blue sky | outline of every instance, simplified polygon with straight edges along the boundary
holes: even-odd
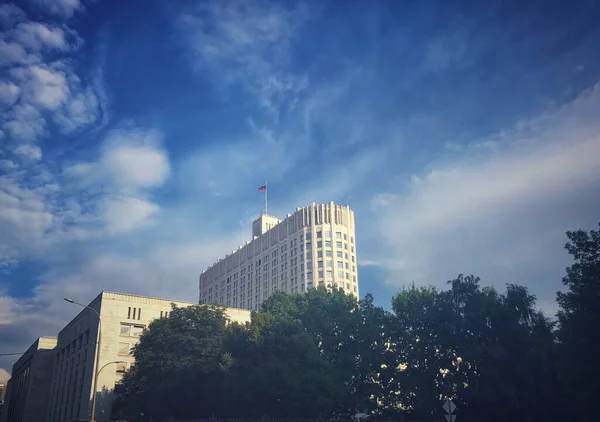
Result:
[[[78,311],[61,300],[65,295],[88,302],[102,289],[196,301],[199,271],[250,238],[250,222],[262,209],[262,195],[255,189],[268,179],[271,213],[281,216],[313,201],[349,204],[356,212],[360,293],[373,292],[378,303],[387,307],[391,294],[407,283],[442,286],[458,273],[475,273],[485,285],[525,284],[538,298],[538,305],[549,313],[555,312],[554,297],[569,259],[563,248],[566,229],[594,228],[600,219],[600,54],[600,10],[594,2],[352,1],[126,1],[33,0],[24,5],[0,4],[0,353],[24,350],[38,335],[53,334]],[[0,368],[10,369],[12,359],[0,358]]]

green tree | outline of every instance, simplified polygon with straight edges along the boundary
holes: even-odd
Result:
[[[567,292],[558,292],[557,299],[560,309],[558,315],[559,324],[558,337],[559,341],[560,373],[565,401],[571,404],[569,418],[586,422],[598,419],[598,397],[600,397],[600,364],[598,360],[598,347],[600,340],[600,230],[566,232],[569,242],[564,246],[575,261],[566,271],[566,275],[563,279],[563,285],[567,288]]]
[[[445,293],[454,306],[454,331],[456,348],[462,359],[461,367],[465,376],[463,388],[458,390],[457,404],[460,405],[461,419],[501,421],[512,418],[522,421],[550,420],[556,409],[548,408],[548,403],[554,403],[557,398],[555,393],[557,386],[554,361],[555,348],[551,322],[539,311],[535,309],[535,297],[529,294],[525,287],[509,284],[505,294],[499,294],[492,288],[479,288],[479,277],[460,277],[450,282],[452,289]]]
[[[334,413],[335,407],[343,398],[345,386],[343,381],[325,360],[312,338],[299,321],[281,320],[262,325],[264,318],[252,319],[261,322],[260,330],[254,330],[250,327],[239,334],[235,341],[237,345],[231,349],[234,362],[227,391],[230,401],[228,417],[307,417],[328,416]]]
[[[449,282],[451,289],[440,293],[434,288],[417,287],[413,286],[398,293],[392,300],[393,313],[388,330],[394,355],[387,355],[382,381],[386,386],[383,396],[383,411],[389,415],[399,415],[422,419],[441,416],[442,399],[451,398],[458,407],[457,413],[461,420],[468,421],[488,420],[493,421],[517,420],[522,421],[552,420],[554,410],[547,405],[556,402],[556,381],[554,361],[554,341],[551,322],[540,312],[535,309],[535,299],[523,286],[507,285],[506,294],[498,294],[494,288],[481,288],[477,277],[460,275]]]
[[[117,398],[115,409],[118,415],[136,419],[142,414],[155,419],[163,419],[171,416],[177,418],[195,418],[199,415],[209,415],[221,409],[222,401],[221,388],[225,379],[224,374],[231,366],[231,359],[224,349],[224,340],[227,334],[226,319],[223,309],[217,307],[193,306],[185,308],[174,307],[167,318],[161,318],[152,322],[143,334],[134,350],[136,364],[124,377],[122,389]]]
[[[453,320],[449,303],[433,288],[417,287],[413,285],[400,291],[392,300],[393,315],[389,320],[388,331],[390,338],[390,351],[380,373],[385,374],[380,378],[384,384],[384,394],[380,399],[383,411],[390,416],[409,416],[416,419],[431,420],[433,414],[440,405],[440,397],[451,397],[455,394],[454,387],[457,374],[455,362],[458,356],[455,346],[452,324]]]
[[[353,414],[358,411],[374,410],[377,406],[373,397],[378,391],[381,384],[375,381],[385,352],[385,321],[388,314],[379,307],[374,306],[372,295],[367,295],[364,300],[357,302],[355,297],[346,294],[340,289],[329,290],[322,286],[301,295],[296,294],[276,293],[262,304],[262,311],[271,315],[278,321],[295,321],[300,323],[316,344],[336,378],[342,378],[346,386],[345,395],[337,401],[336,414]]]

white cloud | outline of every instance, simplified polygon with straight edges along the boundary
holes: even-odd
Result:
[[[70,93],[66,75],[64,71],[52,68],[46,65],[34,65],[27,68],[23,68],[13,71],[13,75],[22,83],[23,94],[31,104],[50,110],[55,110],[61,106],[66,100]]]
[[[99,105],[97,97],[92,89],[90,88],[78,93],[71,97],[63,109],[58,111],[54,118],[55,122],[61,127],[62,131],[68,133],[94,122],[98,119],[99,111]]]
[[[109,234],[116,234],[129,231],[147,225],[150,220],[159,210],[158,206],[141,198],[131,197],[114,197],[105,199],[101,206],[103,218],[105,222],[107,230]]]
[[[3,160],[0,160],[0,168],[8,171],[17,168],[17,166],[13,161],[5,159],[1,159]]]
[[[500,285],[509,282],[525,283],[546,302],[560,286],[560,274],[569,261],[562,249],[565,230],[592,226],[600,213],[600,205],[591,200],[600,193],[600,140],[597,116],[600,111],[600,89],[596,87],[570,104],[547,113],[529,122],[519,122],[513,130],[505,131],[494,139],[502,146],[482,155],[480,151],[472,157],[463,154],[453,162],[433,163],[429,172],[411,177],[403,191],[377,195],[374,199],[375,212],[380,216],[380,229],[387,246],[384,265],[391,271],[390,278],[393,283],[441,283],[461,272],[473,272],[481,276],[485,283]],[[548,291],[548,283],[555,287]]]
[[[10,35],[12,39],[28,49],[36,51],[40,51],[45,48],[57,50],[66,50],[70,47],[66,39],[65,32],[60,28],[51,26],[37,22],[25,22],[20,24],[12,31]]]
[[[21,90],[18,86],[12,83],[8,82],[0,82],[0,103],[5,106],[11,106],[15,103],[18,98],[20,94]]]
[[[31,3],[38,7],[38,8],[56,16],[66,19],[71,18],[77,11],[83,7],[80,0],[31,0]]]
[[[0,67],[15,64],[22,64],[35,62],[37,59],[35,56],[31,55],[26,51],[24,47],[17,43],[11,42],[7,42],[1,39],[0,40]]]
[[[41,116],[38,110],[34,107],[28,104],[16,104],[6,116],[4,116],[5,120],[3,127],[10,136],[16,140],[23,141],[34,141],[44,132],[45,126],[45,121]]]
[[[150,145],[115,145],[107,149],[104,153],[101,159],[100,164],[106,173],[112,177],[115,183],[122,186],[136,188],[147,188],[161,185],[167,177],[170,171],[168,159],[164,151],[162,151]]]
[[[52,229],[55,223],[55,217],[45,204],[45,196],[43,191],[36,191],[22,186],[10,178],[2,177],[0,181],[0,231],[2,235],[0,239],[0,262],[4,261],[12,264],[21,252],[34,250],[42,245],[46,232]]]
[[[72,165],[66,166],[64,170],[63,169],[63,174],[68,177],[73,177],[77,178],[87,176],[93,169],[93,164],[87,163],[77,163]]]
[[[15,5],[11,3],[4,3],[0,5],[0,25],[3,29],[12,28],[17,23],[22,21],[26,19],[25,13],[19,8]]]
[[[40,160],[42,157],[42,151],[38,146],[26,144],[21,144],[15,148],[14,153],[25,157],[34,160]]]
[[[0,83],[0,104],[6,105],[0,113],[0,124],[5,132],[15,141],[35,142],[47,130],[46,119],[53,119],[63,133],[69,133],[96,122],[100,115],[100,105],[96,94],[104,95],[99,77],[93,75],[91,84],[86,84],[75,74],[73,66],[69,60],[63,57],[65,52],[72,52],[81,46],[83,42],[76,32],[65,26],[58,27],[39,22],[27,21],[24,13],[17,8],[1,8],[0,18],[7,28],[0,35],[0,66],[10,66],[4,81]],[[62,3],[54,2],[56,6]]]

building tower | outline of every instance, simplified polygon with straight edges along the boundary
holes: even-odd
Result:
[[[294,214],[288,214],[284,220],[262,213],[252,224],[253,239],[237,249],[202,272],[199,278],[199,302],[243,309],[257,310],[262,302],[277,290],[292,293],[300,293],[314,287],[321,286],[342,288],[347,293],[359,298],[354,213],[348,206],[330,204],[312,204],[306,207],[298,207]]]

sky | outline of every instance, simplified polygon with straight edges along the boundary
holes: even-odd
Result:
[[[372,293],[377,303],[387,308],[394,292],[410,283],[442,289],[458,274],[474,274],[501,291],[508,282],[526,286],[549,316],[556,312],[555,298],[570,258],[564,249],[566,230],[595,229],[600,219],[600,5],[594,1],[360,1],[286,1],[33,0],[0,4],[0,354],[24,351],[39,335],[55,335],[80,309],[62,300],[66,296],[87,304],[103,289],[197,302],[199,272],[251,238],[251,222],[263,209],[263,195],[256,189],[269,180],[269,212],[280,217],[300,206],[332,200],[355,210],[360,294]],[[17,357],[0,357],[0,374],[9,371]]]

